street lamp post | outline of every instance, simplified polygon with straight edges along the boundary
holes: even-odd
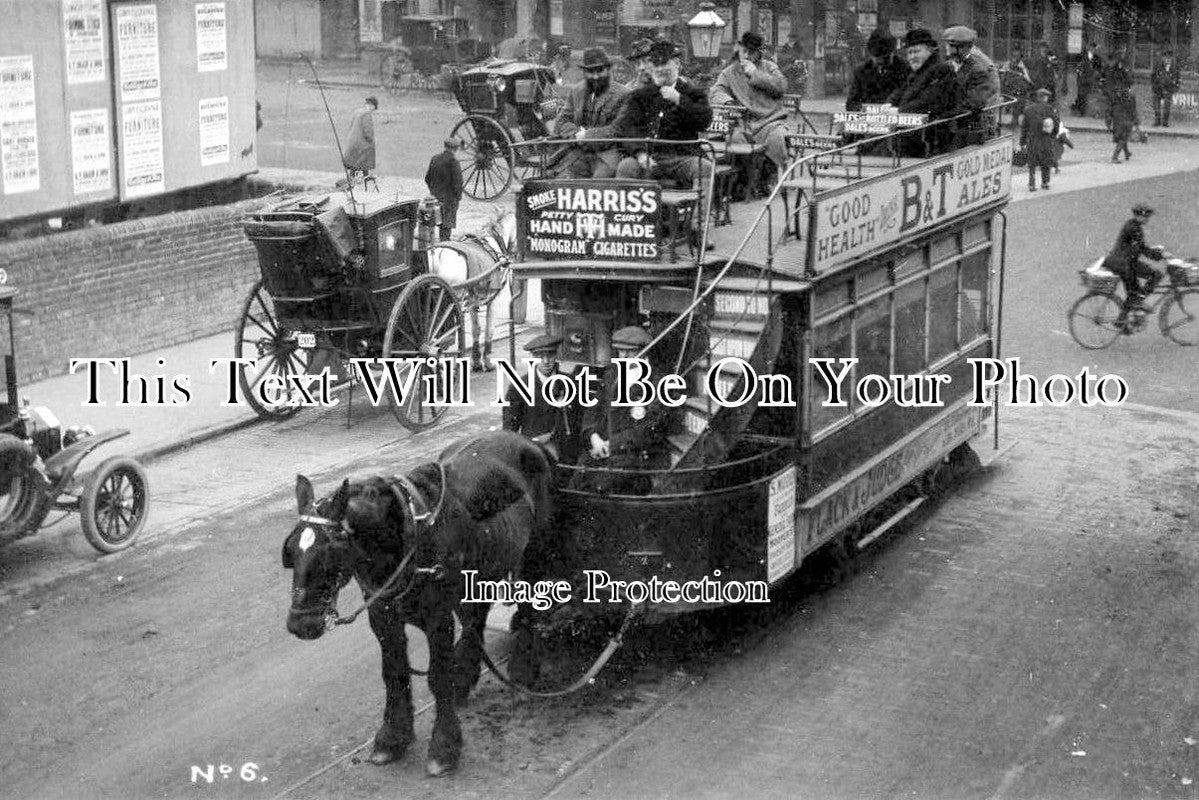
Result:
[[[699,11],[687,24],[689,31],[692,55],[698,61],[702,71],[697,70],[696,79],[702,85],[710,84],[713,79],[708,70],[716,71],[719,58],[723,31],[726,24],[714,11],[715,7],[712,2],[700,2]]]

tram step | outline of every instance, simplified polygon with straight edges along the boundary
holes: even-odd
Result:
[[[689,396],[683,406],[683,426],[686,432],[698,438],[708,427],[711,416],[708,410],[708,401],[706,397]]]
[[[687,432],[671,435],[666,438],[672,449],[674,459],[690,450],[690,449],[698,439],[698,435]]]
[[[760,279],[756,277],[726,277],[718,282],[719,288],[730,292],[766,294],[768,286],[777,295],[778,293],[800,291],[808,288],[808,283],[788,278],[781,278],[776,275],[769,282],[764,278]]]
[[[728,330],[712,330],[710,351],[712,360],[733,356],[748,360],[752,356],[760,337],[760,333],[750,334]]]
[[[758,336],[765,325],[767,317],[750,315],[740,316],[736,314],[718,314],[709,318],[709,330],[714,333],[718,332],[722,334],[727,332],[744,336]]]

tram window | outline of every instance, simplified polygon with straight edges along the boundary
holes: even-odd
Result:
[[[925,266],[924,253],[923,248],[914,248],[896,261],[894,269],[894,274],[897,281],[910,274],[923,270]]]
[[[890,285],[889,272],[885,263],[879,262],[872,267],[859,273],[857,277],[856,297],[863,298],[877,290]]]
[[[987,296],[989,282],[990,250],[984,250],[963,259],[961,263],[961,281],[960,310],[962,343],[966,343],[986,332],[989,326],[986,318]]]
[[[990,227],[990,221],[988,220],[966,229],[963,233],[963,245],[964,249],[968,249],[977,244],[991,240]]]
[[[851,302],[851,281],[846,281],[822,289],[816,294],[813,312],[818,317],[836,309],[846,306]]]
[[[915,374],[923,371],[926,365],[925,357],[926,303],[925,280],[916,280],[897,288],[894,295],[895,367],[896,374]]]
[[[854,355],[859,359],[857,377],[860,378],[868,374],[887,375],[891,374],[891,317],[890,312],[891,300],[890,296],[884,296],[858,308],[855,312],[856,337]]]
[[[852,316],[847,314],[838,319],[818,326],[814,332],[812,353],[813,357],[838,359],[852,357]],[[814,435],[828,426],[849,415],[849,408],[826,407],[821,404],[829,397],[829,386],[815,367],[810,367],[812,375],[811,380],[811,431]],[[853,385],[853,380],[847,380],[845,385]]]
[[[929,263],[934,266],[942,262],[955,256],[961,252],[958,246],[958,236],[955,234],[937,239],[931,242],[930,249]]]
[[[929,320],[928,353],[930,366],[956,349],[957,317],[958,300],[956,264],[935,271],[930,275],[929,286]]]

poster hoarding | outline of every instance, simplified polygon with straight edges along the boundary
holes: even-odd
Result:
[[[63,0],[63,15],[66,82],[71,85],[104,81],[106,77],[105,50],[101,0]]]
[[[120,83],[120,99],[122,103],[154,99],[160,96],[161,86],[159,58],[157,7],[151,4],[138,5],[124,5],[116,7],[116,20]]]
[[[5,195],[36,191],[40,188],[40,176],[38,156],[38,139],[33,56],[28,55],[0,57],[0,163],[2,167],[3,191]]]
[[[165,191],[161,103],[157,100],[127,104],[122,108],[122,188],[124,197],[132,198],[155,194]]]
[[[199,72],[221,71],[227,69],[227,32],[225,2],[197,3],[195,10],[197,68]]]
[[[80,195],[110,190],[112,186],[109,117],[108,108],[98,108],[70,112],[70,121],[73,195]]]
[[[229,105],[227,96],[199,99],[199,141],[201,166],[210,166],[229,162]]]

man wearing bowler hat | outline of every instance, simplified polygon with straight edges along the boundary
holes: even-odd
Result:
[[[444,150],[433,157],[429,163],[425,178],[425,182],[430,192],[441,204],[441,222],[438,227],[440,240],[445,242],[449,239],[456,224],[456,215],[463,192],[463,176],[461,168],[457,160],[456,153],[461,144],[456,138],[448,138],[443,142]]]
[[[506,404],[502,411],[503,429],[520,433],[530,438],[544,438],[560,462],[573,464],[578,460],[581,423],[581,406],[577,403],[570,406],[557,407],[546,399],[544,388],[546,381],[559,372],[558,351],[563,337],[542,333],[523,347],[533,357],[539,360],[531,379],[533,403],[529,404],[515,387],[510,387],[504,396]]]
[[[633,43],[627,59],[628,63],[636,69],[636,74],[624,85],[630,92],[652,83],[651,65],[648,59],[649,52],[653,43],[651,39],[641,38]]]
[[[737,105],[745,108],[745,127],[738,133],[756,144],[764,145],[767,157],[782,171],[786,167],[787,157],[785,121],[788,113],[782,102],[788,81],[774,62],[763,57],[763,36],[747,30],[737,42],[733,61],[721,71],[709,93],[709,102],[714,105]]]
[[[609,178],[614,176],[621,157],[619,148],[612,141],[583,144],[585,140],[611,139],[614,131],[613,125],[629,92],[625,87],[611,82],[611,62],[604,48],[594,47],[586,50],[583,57],[582,68],[585,78],[584,82],[570,89],[565,106],[556,121],[555,137],[563,139],[574,139],[580,142],[579,146],[569,147],[554,156],[551,166],[557,173],[584,178]]]

